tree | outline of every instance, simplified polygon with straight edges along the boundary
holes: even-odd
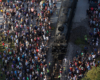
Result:
[[[91,67],[93,68],[86,73],[84,78],[81,79],[84,80],[100,80],[100,66],[96,67]]]

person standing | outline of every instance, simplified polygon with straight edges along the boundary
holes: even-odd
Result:
[[[4,42],[2,44],[4,50],[4,44],[5,46]]]

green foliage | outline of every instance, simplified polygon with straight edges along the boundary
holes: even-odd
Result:
[[[100,80],[100,64],[98,67],[94,67],[84,75],[86,76],[80,80]]]

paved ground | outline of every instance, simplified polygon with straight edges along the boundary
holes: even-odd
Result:
[[[0,26],[3,21],[3,16],[1,12],[0,13]]]
[[[57,19],[58,19],[58,15],[56,15],[56,11],[59,13],[60,8],[61,4],[61,1],[60,0],[56,2],[58,3],[56,4],[57,6],[57,10],[54,12],[50,19],[51,22],[51,26],[55,28],[53,29],[56,29]],[[51,38],[48,45],[49,45],[50,48],[49,49],[47,57],[47,63],[50,62],[52,63],[53,59],[52,57],[51,46],[53,44],[54,38]],[[51,35],[54,36],[55,32],[55,30],[53,30],[52,32],[51,30]]]
[[[88,17],[86,15],[86,11],[89,7],[88,2],[88,0],[78,0],[77,6],[76,9],[75,16],[73,20],[73,22],[80,22],[84,19]]]
[[[88,0],[78,0],[77,7],[76,7],[75,15],[73,20],[73,23],[72,24],[74,24],[72,25],[72,30],[71,31],[73,31],[77,26],[78,28],[80,27],[81,29],[83,27],[86,28],[86,30],[90,29],[90,28],[86,28],[86,27],[88,27],[87,19],[88,18],[86,14],[86,11],[88,9],[88,6],[89,4],[88,4]],[[70,60],[70,57],[69,56],[71,55],[68,53],[73,50],[72,49],[71,50],[69,48],[71,45],[68,45],[67,56],[69,54],[69,56],[68,56]],[[73,34],[73,32],[71,32],[71,36]],[[69,44],[72,44],[69,42]],[[73,46],[74,48],[76,48]],[[83,14],[83,13],[85,13]],[[82,23],[84,23],[82,24]],[[85,27],[85,26],[87,26]],[[76,35],[74,34],[74,35]],[[82,14],[82,15],[81,14]],[[81,21],[80,21],[81,20]],[[71,37],[70,37],[71,38]],[[70,41],[70,40],[69,40]]]
[[[88,22],[86,12],[87,8],[88,10],[89,3],[88,5],[88,0],[78,0],[76,9],[73,21],[72,26],[72,28],[70,38],[67,49],[67,54],[66,52],[67,60],[68,60],[67,63],[64,63],[63,61],[63,67],[67,67],[66,68],[68,74],[68,70],[69,60],[70,62],[78,49],[79,53],[81,50],[80,46],[75,45],[74,43],[75,39],[77,36],[81,36],[86,33],[86,35],[88,31],[89,33],[90,28],[88,26]],[[64,71],[61,78],[61,80],[67,80]]]

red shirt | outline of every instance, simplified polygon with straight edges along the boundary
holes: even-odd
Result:
[[[26,28],[29,29],[29,27]]]
[[[91,11],[92,10],[95,8],[91,7]]]
[[[36,38],[34,38],[34,41],[36,41]]]
[[[61,73],[62,73],[61,69],[60,72]]]
[[[37,45],[38,47],[38,42]]]
[[[34,2],[34,0],[31,1]]]
[[[50,29],[51,29],[50,25],[49,28]]]
[[[94,66],[97,67],[97,64]]]
[[[40,77],[42,77],[42,74],[40,74]]]
[[[4,46],[4,43],[1,44]]]
[[[75,66],[77,66],[77,62],[75,62]]]
[[[9,34],[9,29],[8,32]]]
[[[0,0],[1,3],[3,1],[1,0]]]
[[[72,67],[70,67],[70,71],[72,71]]]
[[[39,52],[39,49],[36,49],[36,52]]]
[[[42,63],[39,65],[42,66]]]

